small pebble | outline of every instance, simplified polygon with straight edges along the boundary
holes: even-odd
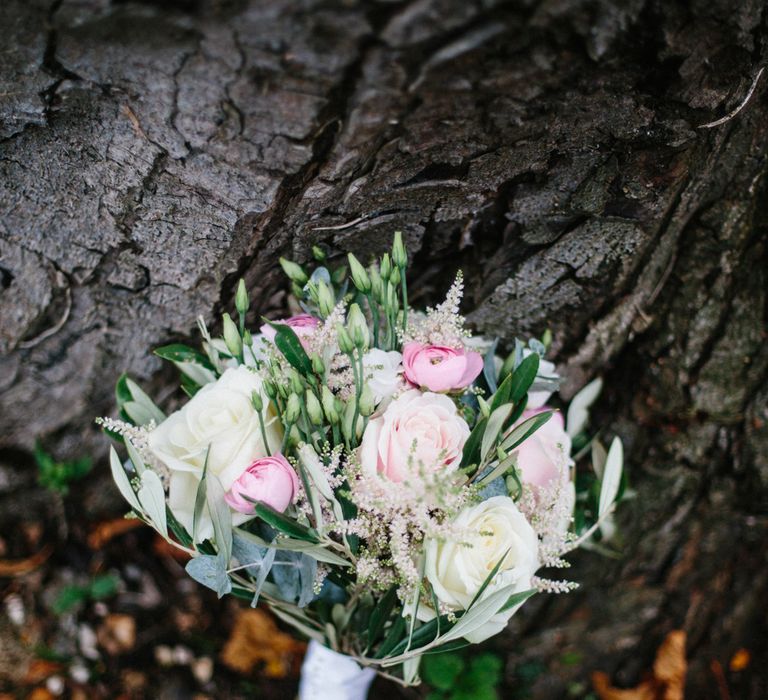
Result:
[[[65,688],[64,681],[60,676],[56,675],[49,677],[46,681],[46,687],[49,692],[53,695],[58,696],[62,694]]]

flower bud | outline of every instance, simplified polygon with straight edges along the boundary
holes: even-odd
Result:
[[[297,394],[301,394],[304,390],[304,384],[299,373],[294,369],[290,369],[289,375],[292,391]]]
[[[239,315],[245,315],[249,307],[249,300],[244,280],[240,279],[237,290],[235,300],[235,307]]]
[[[306,284],[309,278],[300,265],[281,257],[279,260],[281,267],[290,280],[300,285]]]
[[[301,300],[304,296],[304,287],[300,285],[295,282],[291,282],[291,289],[293,296]]]
[[[323,421],[323,411],[320,402],[312,391],[308,389],[306,392],[305,399],[307,411],[310,421],[315,425],[322,425]]]
[[[244,330],[243,339],[243,343],[248,347],[252,347],[253,343],[253,338],[251,332],[247,329]]]
[[[362,350],[367,349],[370,341],[368,325],[364,315],[357,303],[350,305],[347,322],[349,333],[356,347]]]
[[[291,393],[288,399],[285,410],[285,417],[287,422],[292,424],[296,422],[300,416],[301,408],[299,398],[297,394]]]
[[[240,356],[242,349],[242,340],[236,325],[228,314],[223,314],[223,335],[227,348],[232,356],[236,357]]]
[[[313,353],[310,358],[312,364],[312,368],[314,373],[320,376],[324,375],[326,370],[325,365],[321,357],[317,354]]]
[[[400,268],[394,267],[391,272],[389,280],[394,287],[400,284],[401,278]]]
[[[378,269],[375,265],[370,268],[371,292],[374,300],[380,304],[383,304],[384,300],[383,295],[384,287],[383,282]]]
[[[313,256],[317,261],[321,263],[325,262],[327,257],[325,251],[317,245],[312,245],[312,252]]]
[[[486,400],[482,396],[477,396],[478,402],[482,416],[486,418],[490,416],[490,407]]]
[[[371,290],[371,281],[369,276],[364,267],[352,253],[349,253],[348,256],[350,272],[352,280],[357,289],[364,294],[368,294]]]
[[[383,280],[389,280],[392,269],[389,254],[385,253],[382,258],[380,266],[380,273]]]
[[[399,309],[399,300],[397,292],[395,287],[392,283],[388,281],[386,291],[386,306],[388,307],[396,314]]]
[[[394,265],[403,270],[407,265],[407,252],[403,242],[401,231],[396,231],[394,235],[392,258]]]
[[[335,306],[335,298],[329,286],[322,280],[320,280],[317,285],[317,291],[318,297],[317,302],[319,311],[322,317],[328,317],[332,312]]]
[[[269,398],[273,400],[277,397],[277,389],[275,385],[272,381],[268,380],[264,380],[263,385],[264,391]]]
[[[374,411],[375,407],[373,391],[368,383],[364,387],[359,400],[359,411],[361,416],[370,416]]]
[[[251,399],[254,409],[259,413],[261,413],[263,409],[263,400],[261,394],[257,391],[253,391],[251,395]]]
[[[342,432],[347,439],[351,439],[354,437],[359,437],[362,425],[360,416],[358,416],[357,424],[353,429],[353,423],[355,411],[355,399],[348,401],[345,407],[342,426]]]
[[[337,328],[337,336],[339,347],[342,353],[347,354],[351,354],[355,347],[355,345],[347,329],[340,325]]]
[[[322,386],[322,404],[327,420],[332,424],[338,423],[340,419],[340,414],[336,405],[337,401],[333,394],[327,386]]]

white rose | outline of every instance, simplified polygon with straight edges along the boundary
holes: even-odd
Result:
[[[462,541],[427,540],[425,547],[425,573],[439,602],[453,610],[466,610],[492,570],[502,558],[508,552],[494,579],[484,591],[482,599],[502,588],[512,586],[510,595],[533,588],[532,578],[539,567],[538,552],[538,539],[533,529],[510,497],[496,496],[461,512],[454,521],[455,528],[468,534]],[[478,643],[502,631],[519,605],[496,614],[484,625],[466,636],[471,643]],[[421,609],[420,617],[434,616],[434,611]]]
[[[374,394],[374,402],[378,404],[392,396],[399,389],[403,387],[402,375],[403,371],[401,353],[394,351],[389,352],[379,349],[371,349],[363,357],[363,362],[365,379]]]
[[[454,402],[445,395],[415,390],[409,390],[390,403],[382,415],[370,420],[363,436],[360,449],[360,460],[364,472],[373,475],[378,474],[393,482],[400,482],[417,477],[421,468],[439,470],[453,471],[458,468],[462,458],[462,450],[470,432],[466,422],[459,414]]]
[[[251,397],[254,391],[261,393],[264,405],[269,407],[269,401],[263,393],[261,378],[244,366],[226,370],[218,380],[201,388],[182,409],[172,414],[149,434],[149,449],[170,470],[169,507],[181,524],[192,534],[195,498],[202,475],[208,448],[208,473],[216,476],[226,492],[253,461],[271,454],[263,442],[258,415],[252,404]],[[282,428],[276,416],[264,415],[266,432],[270,450],[275,453],[281,444]],[[198,542],[211,537],[214,529],[206,508],[198,527]],[[233,522],[238,525],[253,516],[233,512]]]

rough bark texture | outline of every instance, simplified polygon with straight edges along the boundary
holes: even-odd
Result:
[[[91,417],[112,411],[112,384],[122,370],[156,389],[172,385],[149,349],[192,332],[198,312],[215,324],[216,312],[231,302],[234,280],[244,274],[260,313],[281,307],[279,254],[306,260],[311,243],[364,255],[382,249],[399,227],[416,259],[415,302],[432,301],[459,265],[466,272],[469,318],[478,330],[505,340],[552,328],[556,357],[567,379],[566,396],[597,373],[604,373],[609,391],[600,418],[625,440],[629,473],[637,496],[624,511],[624,556],[618,561],[580,555],[574,577],[584,582],[583,592],[534,604],[518,619],[508,672],[511,686],[522,687],[515,670],[540,661],[548,671],[529,681],[530,697],[564,697],[569,683],[600,667],[621,683],[637,683],[666,631],[680,626],[688,631],[689,697],[719,697],[712,660],[724,667],[733,697],[765,698],[768,682],[764,666],[729,674],[728,659],[739,646],[767,655],[765,603],[768,592],[768,346],[766,342],[766,193],[768,113],[765,76],[743,111],[719,127],[698,129],[740,104],[766,57],[767,17],[762,0],[626,0],[348,2],[212,0],[134,3],[103,0],[7,0],[0,4],[0,427],[6,504],[24,493],[30,478],[12,469],[40,436],[61,455],[105,451]],[[576,648],[583,660],[568,666],[562,654]]]

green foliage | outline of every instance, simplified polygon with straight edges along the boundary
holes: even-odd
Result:
[[[71,482],[81,479],[91,471],[93,465],[91,459],[86,457],[74,460],[58,461],[45,451],[39,441],[35,445],[34,456],[38,469],[38,483],[45,488],[65,495],[68,493]]]
[[[68,585],[62,588],[51,605],[52,610],[56,615],[61,615],[88,601],[102,600],[111,597],[118,591],[120,580],[116,575],[110,574],[94,576],[87,584],[80,585],[74,584]]]
[[[450,652],[423,656],[421,671],[423,679],[432,689],[426,700],[496,700],[500,697],[498,686],[502,679],[503,662],[498,656],[490,652],[477,655],[463,654]]]

